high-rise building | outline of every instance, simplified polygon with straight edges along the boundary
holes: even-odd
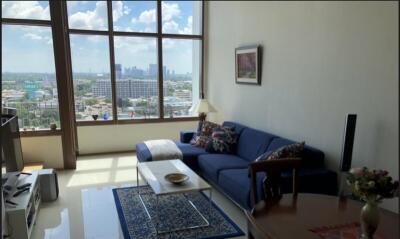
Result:
[[[157,76],[158,69],[157,68],[157,64],[149,64],[149,68],[148,75],[151,76]]]
[[[150,98],[158,95],[158,80],[132,79],[124,79],[118,81],[116,85],[116,92],[117,98]],[[109,80],[97,80],[92,88],[92,92],[94,96],[98,97],[102,97],[111,98],[111,85]]]
[[[148,74],[149,76],[153,76],[153,77],[157,76],[158,71],[158,67],[157,64],[149,64],[149,69]],[[169,76],[169,74],[166,66],[163,66],[163,76],[167,77],[167,72]]]
[[[167,70],[166,66],[163,66],[163,76],[167,76]]]
[[[39,83],[35,81],[25,81],[23,86],[26,92],[29,99],[35,98],[36,96],[36,92],[39,88]]]
[[[131,77],[138,77],[140,78],[144,76],[145,75],[145,71],[141,69],[136,67],[137,66],[132,66],[134,67],[130,67],[124,68],[124,76]]]
[[[122,79],[122,65],[120,64],[115,64],[115,75],[116,79]]]
[[[112,96],[111,86],[111,82],[108,80],[96,80],[95,84],[92,87],[92,92],[94,96],[98,97],[102,97],[111,98]]]

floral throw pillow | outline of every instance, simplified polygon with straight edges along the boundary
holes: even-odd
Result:
[[[216,128],[212,134],[211,140],[207,143],[206,151],[212,153],[226,153],[231,154],[235,152],[237,141],[238,136],[236,132],[230,128],[224,127],[220,128]]]
[[[212,122],[206,121],[205,120],[202,124],[200,134],[193,139],[192,139],[191,143],[192,145],[205,148],[207,145],[207,144],[211,139],[212,134],[215,129],[223,127],[220,125]]]
[[[275,160],[285,158],[292,158],[301,157],[301,155],[304,149],[305,142],[300,142],[302,143],[296,143],[288,145],[283,146],[274,151],[269,151],[259,156],[256,160],[256,161],[267,160]]]

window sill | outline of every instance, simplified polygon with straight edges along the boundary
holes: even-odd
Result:
[[[32,137],[49,136],[54,136],[61,135],[62,133],[61,129],[54,130],[44,129],[42,130],[36,130],[34,131],[30,130],[24,131],[20,131],[20,137]]]
[[[123,119],[116,121],[78,121],[76,122],[77,126],[91,126],[108,125],[112,125],[133,124],[137,124],[158,123],[178,122],[191,121],[198,121],[200,117],[184,117],[180,118],[166,118],[162,119],[158,118],[150,119]]]

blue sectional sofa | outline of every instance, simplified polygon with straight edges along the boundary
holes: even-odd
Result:
[[[242,208],[247,209],[251,208],[250,201],[250,178],[248,168],[249,164],[263,153],[271,150],[275,150],[282,146],[294,143],[294,141],[248,127],[235,122],[225,121],[223,125],[234,129],[239,135],[236,154],[211,154],[205,151],[205,149],[193,146],[189,143],[195,133],[191,131],[182,131],[180,141],[175,142],[181,150],[183,154],[183,162],[198,173],[220,191],[231,199]],[[324,168],[324,152],[306,145],[302,157],[302,166],[299,172],[299,191],[302,192],[326,194],[337,194],[337,173]],[[144,142],[136,145],[137,158],[140,162],[151,161],[151,155]],[[283,188],[284,192],[291,192],[292,184],[292,172],[283,172]],[[257,175],[258,195],[257,201],[263,198],[262,181],[265,176],[264,172]]]

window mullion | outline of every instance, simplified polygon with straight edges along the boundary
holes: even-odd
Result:
[[[117,114],[118,116],[116,103],[117,103],[116,89],[116,85],[115,64],[114,43],[113,29],[113,25],[112,6],[112,1],[107,1],[108,19],[108,26],[109,46],[110,67],[111,86],[112,94],[112,96],[113,122],[117,123]]]
[[[163,83],[163,69],[162,48],[162,8],[161,1],[157,1],[157,27],[158,55],[158,77],[159,95],[158,100],[159,98],[159,115],[162,120],[164,117],[164,104]]]

